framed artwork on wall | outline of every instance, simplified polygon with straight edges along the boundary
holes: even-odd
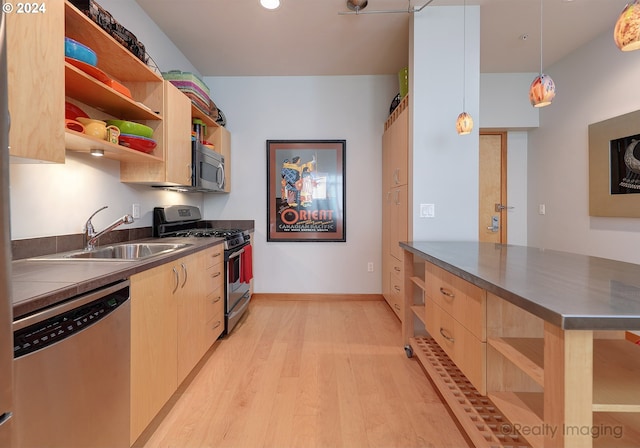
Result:
[[[346,242],[345,209],[345,162],[346,140],[267,140],[267,242],[342,242]]]
[[[640,110],[589,125],[589,216],[618,217],[640,217]]]

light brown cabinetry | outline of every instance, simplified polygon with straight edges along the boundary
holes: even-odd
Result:
[[[167,264],[133,275],[131,279],[131,412],[130,444],[136,440],[177,388],[177,302],[173,293],[177,281],[174,272],[174,264]]]
[[[408,356],[415,355],[476,447],[526,447],[545,448],[604,447],[608,448],[640,446],[640,389],[637,384],[640,367],[640,348],[626,340],[623,330],[566,329],[543,318],[531,303],[517,302],[507,284],[517,285],[507,274],[495,275],[502,265],[502,258],[485,254],[478,261],[478,269],[500,283],[501,293],[491,292],[491,282],[456,274],[431,262],[432,258],[404,250],[405,279],[405,313],[403,323],[403,337]],[[523,282],[517,263],[512,258],[511,275]],[[571,285],[583,294],[587,287],[571,276]],[[455,272],[465,269],[445,258]],[[474,279],[490,286],[480,288]],[[591,266],[590,275],[601,274]],[[563,287],[561,282],[556,282],[555,289]],[[541,289],[553,294],[544,284]],[[407,246],[421,246],[415,242]]]
[[[48,162],[64,163],[65,150],[88,152],[92,149],[102,149],[106,157],[121,160],[162,160],[162,140],[151,155],[65,129],[65,99],[79,106],[93,118],[104,119],[113,118],[141,121],[155,129],[154,137],[162,132],[162,118],[159,113],[162,99],[162,78],[125,49],[70,3],[63,0],[50,0],[45,3],[46,12],[38,14],[7,14],[7,25],[9,109],[12,122],[10,134],[11,156],[16,160],[27,159]],[[69,37],[91,47],[98,56],[98,68],[131,89],[132,98],[125,96],[66,61],[64,55],[64,36]]]
[[[215,295],[220,291],[223,264],[214,262],[222,259],[223,248],[221,244],[137,274],[131,277],[131,354],[131,424],[130,441],[132,445],[223,331],[224,310],[221,321],[218,325],[213,319],[220,319],[218,312],[224,302]]]
[[[383,296],[397,316],[402,320],[403,312],[404,295],[403,286],[403,252],[398,243],[408,239],[408,218],[409,214],[408,195],[408,96],[406,96],[386,121],[382,142],[382,162],[383,167],[382,178],[383,195],[382,200],[382,284]]]
[[[64,100],[65,92],[64,43],[65,4],[63,0],[51,0],[46,2],[46,12],[38,14],[5,14],[8,74],[8,91],[9,109],[12,123],[9,136],[10,153],[13,159],[29,159],[47,162],[63,163],[65,158],[64,132]]]

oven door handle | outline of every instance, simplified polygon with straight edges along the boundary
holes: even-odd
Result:
[[[244,252],[244,246],[241,250],[231,253],[228,258],[230,259],[235,257],[238,256]]]
[[[251,296],[248,290],[236,303],[233,308],[231,313],[228,315],[228,319],[231,320],[237,315],[243,312],[244,310],[248,305],[250,301]]]

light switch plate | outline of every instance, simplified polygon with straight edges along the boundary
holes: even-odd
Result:
[[[420,204],[420,217],[423,218],[431,218],[435,217],[435,205],[433,204]]]

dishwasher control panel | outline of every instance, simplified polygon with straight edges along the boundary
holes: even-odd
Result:
[[[68,305],[79,299],[73,299],[67,304],[60,306],[68,309],[51,317],[46,318],[14,331],[14,359],[44,348],[62,340],[101,320],[129,299],[129,287],[126,286],[87,303],[81,304],[70,309]]]

